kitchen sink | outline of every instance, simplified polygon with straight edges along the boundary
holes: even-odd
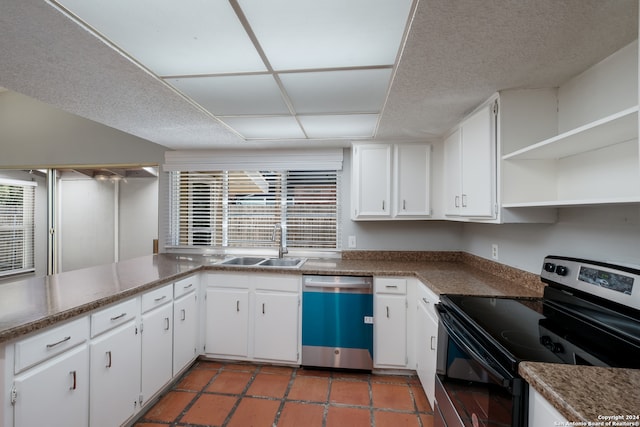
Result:
[[[306,260],[306,258],[275,258],[253,257],[246,256],[248,257],[235,257],[227,260],[220,263],[220,265],[249,266],[269,267],[292,268],[299,268]]]
[[[299,268],[307,259],[301,258],[270,258],[258,264],[261,266],[287,267]]]
[[[221,262],[221,264],[226,265],[230,265],[249,266],[256,265],[261,262],[267,259],[263,257],[235,257],[228,260]]]

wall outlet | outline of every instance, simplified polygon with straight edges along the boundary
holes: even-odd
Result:
[[[499,259],[498,250],[498,244],[492,244],[491,247],[491,256],[493,260],[497,260]]]
[[[356,243],[356,237],[355,235],[351,235],[349,236],[348,237],[348,248],[352,249],[356,248],[357,244]]]

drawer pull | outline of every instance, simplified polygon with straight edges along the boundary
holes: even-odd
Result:
[[[165,330],[167,330],[167,332],[170,328],[170,322],[168,317],[165,317]]]
[[[397,289],[398,287],[398,285],[385,285],[386,288],[391,289]]]
[[[390,313],[389,306],[387,306],[386,309],[386,317],[389,318],[390,318]]]
[[[239,312],[240,310],[239,304],[239,300],[237,300],[236,303],[236,311]]]
[[[184,290],[191,288],[193,285],[193,283],[190,284],[183,287],[183,289],[186,289]]]
[[[186,320],[186,311],[185,309],[181,309],[181,319],[182,321]]]
[[[113,317],[110,318],[111,321],[115,321],[122,318],[126,316],[127,313],[125,312],[121,313],[120,315]]]
[[[423,297],[422,299],[425,304],[429,304],[429,301],[425,298]]]
[[[154,302],[159,302],[163,300],[168,296],[164,295],[160,297],[154,299]]]
[[[71,338],[71,336],[67,336],[59,341],[51,344],[47,344],[46,347],[48,349],[52,348],[65,342],[69,341]]]
[[[112,366],[112,355],[111,351],[107,351],[106,353],[108,360],[107,365],[106,363],[106,368],[111,368]]]
[[[436,346],[435,344],[436,338],[435,336],[431,336],[431,350],[436,350]]]
[[[262,314],[265,314],[265,303],[262,303]]]
[[[77,373],[74,369],[74,371],[70,371],[70,373],[69,373],[72,377],[72,384],[69,390],[76,390],[77,386]]]

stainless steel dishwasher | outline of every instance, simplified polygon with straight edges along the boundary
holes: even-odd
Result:
[[[371,370],[373,365],[373,277],[339,276],[318,276],[304,275],[303,280],[302,332],[302,366],[309,366]]]

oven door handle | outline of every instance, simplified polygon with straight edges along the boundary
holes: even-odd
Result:
[[[457,323],[450,314],[441,310],[439,312],[442,323],[450,337],[454,340],[454,342],[464,350],[486,369],[505,387],[509,387],[513,376],[509,375],[506,371],[502,373],[494,366],[496,363],[481,354],[482,353],[476,349],[482,347],[477,341],[467,334],[468,339],[464,339],[458,331],[464,328],[457,327],[452,323]]]

